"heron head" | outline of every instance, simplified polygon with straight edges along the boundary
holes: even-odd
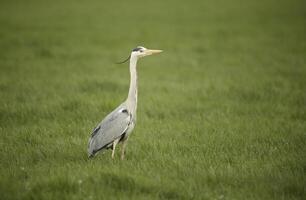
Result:
[[[138,58],[144,57],[146,56],[155,54],[163,52],[161,51],[163,50],[158,50],[148,49],[144,47],[140,46],[137,47],[132,50],[131,56],[136,56]]]
[[[125,60],[121,62],[116,63],[119,64],[120,64],[124,63],[132,58],[133,58],[137,60],[139,58],[144,57],[146,56],[155,54],[160,53],[163,51],[161,50],[156,50],[148,49],[144,47],[140,46],[139,46],[135,48],[134,48],[131,53],[129,57]]]

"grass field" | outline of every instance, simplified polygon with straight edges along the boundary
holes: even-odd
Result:
[[[167,199],[303,199],[306,195],[306,4],[303,0],[281,1],[277,0],[257,1],[234,0],[182,1],[81,1],[8,1],[0,1],[0,199]],[[164,50],[162,54],[141,59],[138,66],[139,84],[139,99],[137,125],[129,141],[126,160],[120,162],[119,155],[112,161],[110,151],[99,155],[94,159],[87,159],[87,141],[92,130],[99,121],[127,97],[129,82],[128,64],[118,65],[112,64],[127,57],[131,49],[139,45]]]

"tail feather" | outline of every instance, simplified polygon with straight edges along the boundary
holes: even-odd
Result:
[[[88,156],[88,158],[92,158],[96,155],[93,153],[89,153]]]
[[[99,148],[96,147],[93,140],[91,138],[88,145],[88,156],[89,158],[93,158],[98,152],[101,152],[110,148],[112,148],[112,142],[103,146]]]
[[[96,152],[94,150],[94,143],[93,145],[94,141],[92,137],[89,139],[88,146],[88,157],[90,158],[94,157],[94,156]]]

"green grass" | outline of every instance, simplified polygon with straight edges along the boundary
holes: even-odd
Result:
[[[0,2],[0,199],[212,199],[303,199],[306,195],[306,5],[302,0],[285,1],[203,0],[193,1],[121,1],[7,1]],[[129,84],[128,64],[118,65],[112,64],[127,57],[131,49],[138,45],[165,50],[162,54],[141,59],[138,66],[139,82],[139,100],[137,125],[129,141],[126,160],[121,162],[118,153],[115,160],[111,160],[110,150],[91,160],[87,158],[87,141],[92,130],[99,121],[126,98]]]

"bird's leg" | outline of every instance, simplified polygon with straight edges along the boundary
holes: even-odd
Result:
[[[125,152],[125,150],[127,143],[128,138],[126,138],[123,142],[121,152],[121,160],[124,160]]]
[[[112,156],[112,160],[114,158],[115,150],[115,148],[117,144],[119,141],[119,139],[115,139],[117,140],[114,140],[113,145]]]

